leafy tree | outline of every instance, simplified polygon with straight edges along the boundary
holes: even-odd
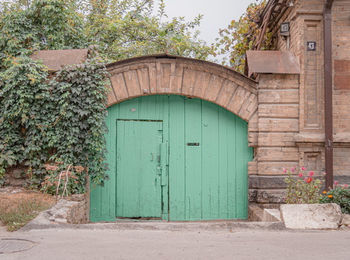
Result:
[[[261,30],[259,27],[259,22],[261,14],[266,4],[266,0],[264,0],[259,3],[252,3],[247,7],[246,12],[242,15],[238,21],[232,20],[228,27],[219,30],[219,38],[217,38],[214,46],[217,55],[225,55],[223,61],[223,65],[229,65],[239,72],[244,73],[245,69],[245,65],[246,51],[256,48],[257,41]],[[271,33],[267,31],[264,36],[264,40],[261,49],[269,49],[271,44]]]
[[[90,0],[89,2],[86,18],[86,34],[90,42],[98,46],[100,54],[110,60],[118,60],[143,55],[158,53],[166,53],[196,58],[206,59],[213,51],[202,41],[198,37],[199,32],[195,30],[200,24],[201,16],[196,17],[192,22],[186,23],[183,17],[176,17],[166,22],[167,16],[165,12],[165,6],[162,0],[157,11],[152,0],[124,0],[120,1],[112,0]]]
[[[203,16],[199,16],[191,22],[185,22],[183,17],[175,17],[168,21],[165,11],[165,5],[162,0],[157,11],[153,0],[35,0],[15,0],[3,4],[0,9],[0,27],[1,31],[0,40],[0,58],[3,62],[5,58],[16,56],[22,54],[28,54],[31,50],[54,49],[84,48],[90,45],[96,45],[101,56],[107,61],[113,61],[143,55],[159,53],[166,53],[202,59],[206,59],[214,51],[198,38],[199,33],[197,29]]]
[[[83,19],[67,5],[61,0],[40,0],[34,1],[28,6],[23,4],[22,0],[11,4],[7,3],[2,5],[0,16],[1,17],[0,24],[1,33],[0,34],[0,69],[11,65],[11,59],[17,56],[24,55],[28,56],[34,50],[58,49],[77,48],[87,47],[88,43],[84,34]]]

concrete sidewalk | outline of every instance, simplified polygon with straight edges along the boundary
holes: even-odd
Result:
[[[282,230],[276,231],[253,230],[227,231],[195,231],[142,230],[78,229],[45,229],[10,233],[4,232],[0,233],[0,237],[28,239],[36,243],[30,250],[17,253],[0,255],[0,259],[96,259],[270,259],[328,259],[350,259],[350,231],[310,231],[298,232]]]

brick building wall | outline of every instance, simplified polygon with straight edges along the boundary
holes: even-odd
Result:
[[[324,0],[295,0],[287,10],[272,30],[275,38],[276,51],[288,51],[300,59],[300,75],[276,74],[259,74],[257,79],[259,83],[258,92],[258,104],[257,143],[254,169],[251,162],[250,179],[249,177],[250,201],[261,203],[270,203],[281,202],[285,186],[282,171],[283,167],[305,166],[307,170],[312,170],[320,175],[325,171],[324,138],[324,67],[323,16]],[[342,183],[350,183],[350,40],[350,0],[334,0],[332,11],[333,77],[333,113],[334,135],[334,179]],[[282,22],[290,22],[290,34],[289,39],[280,35],[280,26]],[[316,42],[316,51],[311,51],[307,49],[307,42]]]
[[[350,176],[350,40],[350,0],[335,0],[332,11],[333,17],[332,35],[333,37],[333,72],[334,79],[333,98],[333,111],[335,140],[334,159],[334,170],[336,175],[346,175]]]

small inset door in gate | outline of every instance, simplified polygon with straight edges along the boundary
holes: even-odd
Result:
[[[164,179],[164,168],[161,156],[161,152],[163,137],[163,121],[141,120],[117,120],[117,141],[116,190],[116,216],[126,218],[162,218],[162,189],[167,188],[167,180]]]

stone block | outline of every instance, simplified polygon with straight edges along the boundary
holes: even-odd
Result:
[[[298,166],[299,162],[298,161],[292,162],[281,161],[279,162],[267,161],[269,162],[258,162],[258,174],[261,175],[279,175],[283,174],[283,168],[289,168]]]
[[[218,94],[224,81],[224,79],[220,77],[213,75],[212,75],[210,79],[209,84],[206,91],[206,99],[212,102],[215,102],[218,96]]]
[[[238,86],[233,82],[228,80],[225,80],[223,84],[220,91],[218,96],[216,102],[223,105],[223,107],[227,107],[227,106],[236,90]]]
[[[248,180],[248,185],[249,189],[285,189],[287,186],[285,182],[285,180],[286,176],[280,175],[282,176],[269,176],[253,175],[249,175]]]
[[[282,203],[284,202],[285,192],[286,192],[285,189],[268,189],[264,190],[262,189],[258,189],[257,191],[256,202],[259,203]]]
[[[342,229],[350,229],[350,215],[348,214],[343,214],[341,224]]]
[[[263,209],[258,206],[259,205],[254,204],[250,204],[248,207],[248,220],[251,221],[262,221],[263,213]]]
[[[270,132],[298,132],[299,130],[299,123],[298,119],[275,118],[259,118],[258,122],[259,126],[259,131]]]
[[[257,194],[257,190],[255,189],[248,189],[248,202],[250,203],[254,203],[256,202]]]
[[[250,161],[252,162],[248,162],[248,175],[250,175],[257,174],[258,172],[257,165],[258,165],[256,161]]]
[[[263,216],[262,221],[267,222],[274,222],[281,221],[280,210],[278,209],[264,209],[263,212]]]
[[[284,202],[285,193],[285,189],[249,189],[248,192],[248,200],[251,204],[251,202],[264,204],[269,203],[275,204],[279,204]]]
[[[274,161],[272,162],[279,161],[298,161],[299,157],[298,150],[298,148],[294,147],[260,147],[262,148],[257,148],[257,153],[259,163],[260,162]]]
[[[294,137],[295,139],[295,133],[288,133],[284,132],[284,133],[262,132],[264,133],[258,133],[258,145],[261,146],[273,146],[288,147],[293,147],[295,146],[295,142]]]
[[[332,203],[327,204],[285,204],[280,206],[282,220],[287,228],[294,229],[338,229],[341,223],[342,218],[342,214],[339,205]]]
[[[124,72],[123,77],[124,75],[124,81],[127,87],[128,96],[133,97],[141,95],[141,90],[139,84],[137,73],[137,71],[135,70],[129,70],[131,71]]]
[[[299,105],[297,104],[259,104],[258,113],[259,117],[280,118],[298,118],[299,114]]]
[[[299,93],[298,89],[275,90],[269,90],[263,89],[265,90],[259,90],[259,94],[258,95],[260,104],[271,104],[292,103],[296,104],[299,103]]]
[[[76,224],[87,223],[86,202],[83,194],[79,195],[76,195],[68,199],[62,199],[57,202],[57,204],[47,211],[48,217],[49,215],[49,220],[58,223],[67,223]]]

